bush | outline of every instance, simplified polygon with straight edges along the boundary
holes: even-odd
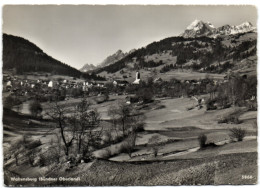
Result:
[[[22,101],[16,97],[9,96],[5,98],[3,106],[9,109],[11,109],[13,106],[22,104]]]
[[[136,96],[140,99],[145,103],[149,103],[153,101],[153,94],[154,96],[152,89],[150,88],[138,88],[140,89],[136,92]]]
[[[158,149],[159,151],[158,146],[157,148],[156,146],[152,148],[152,151],[154,155],[154,157],[157,157],[158,153]]]
[[[231,129],[230,130],[231,134],[229,135],[231,139],[237,139],[237,141],[243,141],[244,138],[246,134],[246,130],[245,130],[241,128],[233,128]]]
[[[124,136],[122,135],[118,135],[120,136],[115,136],[115,138],[113,140],[113,144],[118,143],[124,140]]]
[[[131,150],[133,149],[125,142],[123,142],[119,147],[120,154],[121,153],[128,153],[130,149]]]
[[[31,113],[34,117],[37,117],[40,113],[41,115],[42,110],[43,110],[41,105],[39,101],[35,100],[31,103],[30,104],[29,109]]]
[[[134,150],[136,138],[136,135],[137,134],[133,133],[129,135],[121,145],[120,147],[120,151],[123,153],[127,153],[131,159],[131,155]]]
[[[216,100],[214,99],[210,99],[206,101],[206,110],[216,110],[217,108],[217,106],[215,106]]]
[[[32,149],[33,150],[28,151],[26,155],[28,164],[31,166],[34,166],[34,162],[36,154],[36,150]]]
[[[32,141],[26,144],[25,147],[25,148],[30,149],[30,150],[35,148],[43,144],[41,142],[40,140],[35,140],[37,141]]]
[[[104,134],[104,140],[106,143],[111,144],[113,140],[113,136],[111,132],[109,131],[105,131]]]
[[[227,115],[226,117],[222,117],[222,118],[218,120],[218,123],[230,123],[239,124],[243,122],[240,120],[239,119],[239,113],[238,115],[235,111],[235,113]]]
[[[136,132],[143,132],[144,130],[144,123],[140,122],[142,123],[136,123],[134,127],[133,125],[133,131]]]
[[[202,134],[198,136],[198,140],[200,145],[200,148],[202,148],[206,147],[207,136],[204,134]]]
[[[41,167],[46,165],[46,163],[48,160],[45,155],[41,153],[39,156],[39,161],[38,159],[37,164]]]
[[[60,146],[58,145],[54,145],[50,147],[49,150],[47,157],[48,158],[48,162],[47,164],[55,163],[59,163],[62,155]]]

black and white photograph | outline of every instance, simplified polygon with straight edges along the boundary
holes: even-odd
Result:
[[[256,185],[258,181],[257,108],[257,34],[258,8],[253,5],[163,5],[78,4],[3,4],[2,8],[2,115],[3,185],[8,187],[99,186],[168,186],[191,185]]]

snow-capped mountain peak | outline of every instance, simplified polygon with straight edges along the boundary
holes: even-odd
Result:
[[[190,37],[201,36],[207,34],[207,35],[211,34],[215,31],[215,27],[209,22],[204,22],[200,20],[197,20],[197,19],[191,23],[186,29],[182,35],[184,37],[188,37],[186,38]]]
[[[225,25],[220,27],[216,28],[209,22],[205,22],[196,19],[191,23],[181,35],[182,36],[186,38],[192,37],[191,38],[195,37],[206,36],[211,37],[215,37],[219,35],[228,35],[232,34],[243,33],[251,31],[255,31],[257,29],[249,22],[248,21],[236,26]]]
[[[208,27],[215,28],[214,25],[209,22],[206,23],[210,26]]]
[[[237,26],[236,27],[236,28],[241,29],[250,29],[254,26],[249,22],[245,22]]]
[[[201,23],[201,21],[196,19],[196,20],[193,21],[187,28],[187,30],[191,30],[197,27],[200,21]]]
[[[197,19],[195,20],[185,29],[190,30],[198,30],[202,29],[203,25],[204,26],[212,28],[216,28],[209,22],[204,22],[200,20]]]

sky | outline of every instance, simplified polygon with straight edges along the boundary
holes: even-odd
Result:
[[[25,38],[34,43],[46,53],[56,59],[78,69],[87,63],[96,65],[102,62],[107,56],[111,55],[120,49],[124,52],[143,47],[154,41],[162,40],[167,37],[176,36],[182,33],[189,24],[196,19],[208,21],[217,27],[227,24],[232,25],[238,25],[246,21],[251,22],[255,27],[257,22],[257,9],[253,6],[232,5],[202,6],[196,5],[192,6],[168,5],[105,5],[5,5],[2,10],[3,22],[2,29],[3,33],[11,34]]]

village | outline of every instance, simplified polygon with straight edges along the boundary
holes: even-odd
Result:
[[[39,173],[49,172],[50,177],[54,177],[56,173],[48,170],[50,166],[56,164],[61,170],[56,169],[57,173],[61,173],[65,176],[70,176],[70,170],[80,168],[87,164],[91,165],[98,163],[100,159],[127,164],[134,162],[179,160],[183,163],[182,159],[194,160],[198,165],[197,158],[216,155],[220,157],[222,152],[227,153],[241,147],[249,151],[255,151],[256,128],[254,122],[256,114],[256,98],[253,91],[248,90],[248,96],[241,96],[247,108],[232,105],[233,95],[240,96],[239,88],[253,82],[251,77],[228,74],[222,80],[214,79],[210,77],[198,80],[178,80],[173,78],[169,81],[164,81],[159,78],[142,80],[142,75],[137,71],[135,80],[131,82],[120,80],[113,80],[105,82],[76,79],[61,79],[61,75],[54,79],[32,79],[28,76],[20,75],[4,74],[3,94],[4,98],[12,97],[21,101],[17,106],[37,100],[42,106],[41,116],[34,116],[31,112],[27,113],[14,107],[13,110],[19,113],[14,114],[5,109],[4,131],[5,135],[4,146],[7,150],[10,146],[26,153],[22,154],[11,149],[15,154],[6,151],[5,162],[8,167],[8,172],[21,173],[23,168],[27,169],[26,174],[37,177]],[[91,108],[96,109],[100,116],[99,124],[92,130],[101,136],[95,139],[101,139],[98,145],[90,150],[91,157],[78,154],[77,150],[73,153],[76,142],[70,147],[73,151],[65,158],[60,152],[64,149],[57,151],[61,144],[55,136],[59,129],[55,119],[47,115],[52,110],[61,110],[69,117],[74,114],[73,106],[84,104],[84,98],[90,102]],[[235,127],[243,128],[247,134],[243,136],[241,144],[229,137],[230,130]],[[68,128],[72,125],[66,123],[67,128],[64,134],[75,134]],[[29,150],[26,145],[38,143],[32,149],[37,155]],[[221,97],[220,89],[231,98]],[[120,114],[119,108],[125,109],[128,114]],[[83,169],[88,177],[92,177],[87,168]],[[201,144],[199,139],[202,134],[206,138]],[[124,128],[118,119],[122,115]],[[134,134],[134,144],[129,142]],[[87,118],[91,111],[86,111]],[[84,134],[89,135],[88,129]],[[224,177],[219,175],[225,183]],[[94,178],[92,183],[97,184]],[[14,120],[17,124],[11,124]],[[20,143],[19,146],[13,143]],[[58,105],[56,109],[54,103]],[[141,169],[146,167],[141,165]],[[97,102],[92,103],[93,99]],[[117,184],[121,185],[120,180]],[[152,162],[151,166],[156,164]]]
[[[3,120],[3,169],[5,186],[130,186],[215,185],[241,185],[257,183],[257,139],[258,135],[257,116],[258,112],[257,99],[257,38],[256,17],[242,14],[248,10],[253,13],[253,6],[228,6],[221,16],[216,17],[224,8],[216,6],[186,6],[101,6],[63,6],[14,6],[4,5],[2,86]],[[205,20],[194,20],[195,15],[200,17],[203,12]],[[215,26],[206,20],[208,19],[215,20]],[[208,12],[216,11],[212,18]],[[187,10],[180,13],[180,9]],[[234,13],[230,19],[230,12]]]
[[[134,82],[128,82],[127,80],[117,79],[114,80],[110,78],[109,81],[101,82],[103,81],[86,80],[78,78],[72,77],[68,77],[67,79],[63,79],[62,76],[54,78],[48,78],[48,74],[41,75],[35,76],[28,78],[29,72],[27,76],[22,75],[20,76],[12,74],[12,71],[8,71],[8,73],[3,73],[3,92],[4,96],[9,96],[9,95],[17,97],[22,98],[23,101],[32,99],[36,97],[41,102],[51,101],[58,100],[69,100],[69,98],[79,97],[86,96],[100,96],[105,94],[108,95],[127,95],[129,94],[133,97],[127,96],[125,101],[128,103],[141,100],[142,99],[137,99],[131,95],[135,93],[136,88],[139,84],[142,85],[142,82],[147,81],[147,79],[141,79],[140,73],[136,71],[136,76]],[[167,93],[162,91],[171,89],[172,91],[178,85],[184,85],[186,89],[185,90],[205,90],[201,92],[206,94],[206,90],[213,90],[220,85],[228,82],[228,80],[232,78],[232,73],[225,76],[224,75],[224,79],[213,79],[209,77],[204,79],[196,80],[197,79],[185,80],[179,80],[175,79],[173,85],[168,83],[164,81],[159,77],[152,78],[147,78],[155,84],[160,84],[164,83],[164,88],[157,95],[159,96]],[[187,91],[183,91],[179,96],[183,96],[187,94]],[[55,96],[60,96],[55,100]],[[188,94],[191,98],[193,96]],[[246,78],[246,75],[243,76]]]

